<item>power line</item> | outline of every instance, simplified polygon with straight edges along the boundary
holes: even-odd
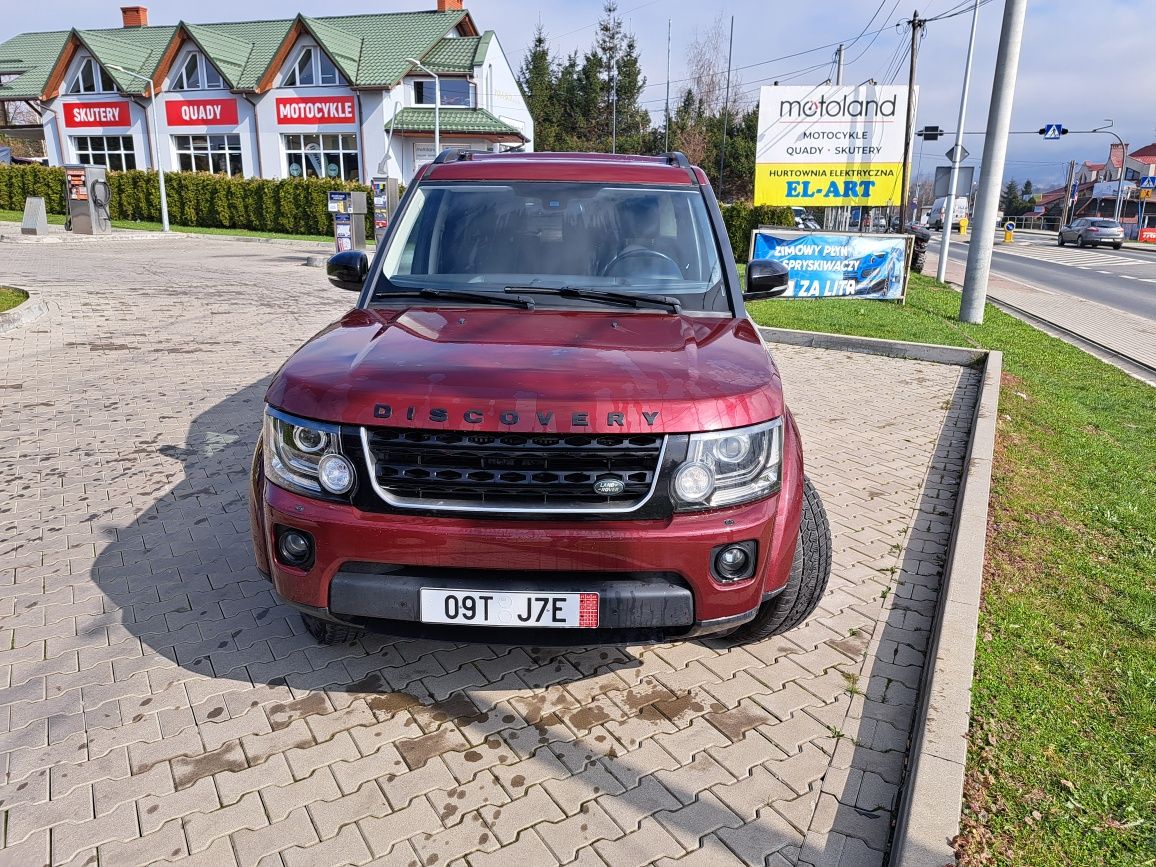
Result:
[[[549,38],[547,42],[553,42],[565,37],[597,26],[601,20],[602,19]],[[659,0],[647,0],[647,2],[642,3],[625,10],[616,10],[614,14],[618,17],[624,16],[630,13],[659,2]]]

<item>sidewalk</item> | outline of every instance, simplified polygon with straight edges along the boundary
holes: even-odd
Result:
[[[1156,387],[1156,322],[1109,306],[1025,283],[993,272],[989,280],[988,291],[989,300],[1001,303],[1036,320],[1052,325],[1061,332],[1057,336],[1067,340],[1071,334],[1080,339],[1076,345]],[[957,287],[963,285],[964,263],[952,260],[948,264],[946,275],[949,283]],[[923,273],[934,277],[938,266],[937,248],[934,244],[928,253]],[[1134,365],[1123,365],[1112,354],[1123,356]],[[1096,346],[1108,351],[1103,353],[1095,351]]]

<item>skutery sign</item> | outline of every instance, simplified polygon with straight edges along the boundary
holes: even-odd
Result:
[[[288,97],[276,99],[276,116],[278,124],[289,125],[347,124],[352,124],[356,121],[353,96],[325,96],[323,97]]]
[[[83,102],[66,103],[63,107],[64,124],[68,127],[111,127],[128,127],[130,123],[128,104],[122,101],[111,102]]]
[[[170,100],[166,102],[166,117],[169,126],[205,126],[236,125],[238,121],[237,103],[235,99],[205,99],[201,100]]]

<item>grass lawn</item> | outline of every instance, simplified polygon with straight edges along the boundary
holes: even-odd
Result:
[[[0,313],[13,308],[24,302],[28,296],[23,291],[7,287],[0,286]]]
[[[915,275],[906,306],[873,301],[768,301],[752,303],[750,312],[761,325],[1003,350],[1004,358],[984,586],[973,692],[968,777],[959,851],[966,865],[1151,864],[1156,860],[1156,390],[1079,350],[989,306],[982,326],[958,322],[959,293]]]
[[[192,227],[173,225],[169,227],[175,232],[216,235],[227,235],[247,237],[309,241],[333,242],[332,236],[310,235],[295,235],[279,233],[272,233],[241,229]],[[162,225],[158,222],[115,220],[111,224],[116,228],[143,231],[162,231]],[[23,213],[18,211],[0,210],[0,221],[23,222]],[[47,214],[48,223],[54,225],[64,225],[65,219],[64,215]]]

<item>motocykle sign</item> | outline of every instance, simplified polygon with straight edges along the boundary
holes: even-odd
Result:
[[[906,87],[866,85],[854,86],[766,86],[760,92],[754,203],[781,206],[831,206],[854,205],[884,206],[899,203],[901,197],[904,132],[907,109]]]

